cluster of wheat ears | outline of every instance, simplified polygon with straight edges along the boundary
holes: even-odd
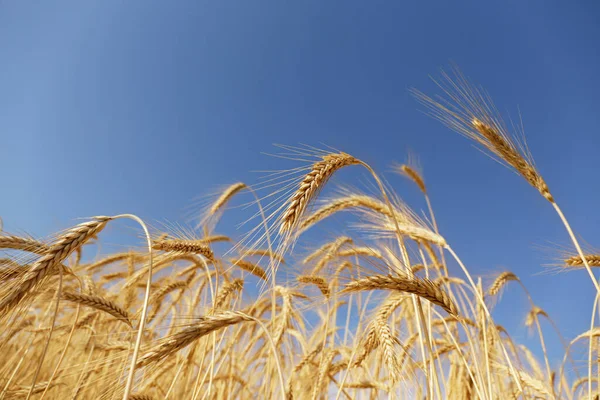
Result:
[[[0,354],[0,399],[145,399],[270,398],[301,399],[408,398],[423,399],[598,398],[595,392],[600,376],[600,329],[594,327],[568,342],[556,331],[564,345],[564,362],[550,366],[540,322],[544,318],[556,328],[545,311],[536,306],[516,274],[505,270],[489,286],[471,275],[436,224],[425,181],[414,165],[397,165],[397,171],[415,182],[428,207],[421,218],[399,199],[368,164],[344,152],[285,147],[293,159],[312,159],[299,168],[271,174],[258,189],[239,182],[227,188],[207,206],[196,229],[186,232],[150,229],[135,215],[93,217],[45,241],[1,232],[0,238]],[[585,268],[598,292],[600,288],[590,267],[600,266],[600,255],[584,254],[567,221],[524,146],[501,120],[487,96],[459,75],[443,74],[439,84],[444,94],[436,99],[414,92],[434,117],[477,143],[533,186],[555,209],[575,248],[564,260],[564,269]],[[531,303],[526,321],[539,338],[541,358],[511,339],[510,333],[495,322],[491,313],[493,301],[507,285],[522,289]],[[121,218],[132,218],[143,228],[144,246],[95,257],[86,256],[86,249],[101,243],[103,228]],[[217,223],[233,197],[241,193],[251,194],[257,224],[241,239],[219,234]],[[355,219],[353,236],[329,237],[323,244],[300,257],[297,244],[302,234],[334,214],[341,213]],[[337,170],[362,167],[376,189],[372,195],[346,189],[331,197],[318,194]],[[588,361],[577,364],[572,356],[576,344],[583,347]],[[268,195],[259,196],[260,189],[273,190]]]

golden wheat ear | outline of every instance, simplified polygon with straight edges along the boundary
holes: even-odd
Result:
[[[321,160],[313,164],[310,171],[303,179],[294,193],[286,202],[287,206],[280,220],[279,232],[283,235],[291,233],[295,229],[303,215],[307,207],[326,183],[336,171],[346,166],[359,164],[360,161],[346,153],[341,152],[323,155]]]
[[[113,301],[104,298],[100,296],[81,294],[69,292],[65,292],[61,295],[65,300],[87,306],[104,312],[112,316],[126,324],[131,328],[133,328],[130,316],[127,311],[126,311]]]
[[[414,294],[431,302],[441,307],[451,315],[458,316],[458,308],[448,294],[428,279],[414,278],[409,278],[401,276],[383,275],[373,275],[353,281],[347,284],[341,293],[348,293],[366,290],[392,290]]]
[[[33,292],[50,273],[56,268],[71,254],[104,229],[108,221],[112,219],[111,217],[96,217],[94,220],[80,224],[62,234],[43,254],[40,259],[33,263],[17,284],[11,286],[5,295],[0,298],[0,313],[5,313],[16,306],[27,296]]]
[[[550,202],[555,203],[546,183],[535,167],[533,159],[524,140],[523,134],[511,134],[510,130],[497,111],[488,94],[468,81],[458,69],[453,69],[451,74],[442,71],[442,79],[433,81],[444,91],[445,95],[434,99],[417,90],[411,91],[417,100],[427,108],[430,115],[458,133],[474,141],[496,159],[523,177],[530,185],[534,187]]]
[[[513,281],[519,281],[518,277],[513,273],[509,271],[505,271],[498,275],[494,281],[490,286],[488,292],[490,296],[495,296],[499,294],[508,282]]]
[[[212,202],[202,206],[203,210],[198,223],[197,228],[204,228],[206,232],[210,231],[215,227],[226,208],[230,200],[239,193],[248,188],[246,184],[242,182],[238,182],[225,187],[216,197],[212,196],[210,197],[214,199]]]
[[[181,349],[186,347],[195,341],[211,332],[245,321],[253,320],[248,315],[241,312],[227,311],[223,311],[211,316],[204,316],[195,324],[173,335],[160,339],[158,343],[148,348],[137,361],[138,368],[153,362],[163,359]]]
[[[577,255],[569,257],[564,260],[565,265],[572,267],[579,267],[579,268],[584,266],[584,259],[586,260],[590,267],[600,267],[600,254],[584,254],[584,257]]]

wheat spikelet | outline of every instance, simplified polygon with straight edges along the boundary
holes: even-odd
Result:
[[[221,307],[225,302],[229,295],[236,291],[241,291],[243,288],[244,282],[242,278],[238,278],[229,283],[224,284],[220,292],[216,296],[213,309],[217,309]]]
[[[522,176],[527,182],[538,190],[549,202],[554,203],[554,200],[545,182],[536,169],[525,144],[516,143],[509,133],[488,96],[469,83],[459,72],[455,70],[455,78],[451,77],[447,74],[443,73],[443,81],[437,84],[446,92],[450,100],[441,103],[419,92],[414,91],[417,99],[429,109],[433,117],[439,120],[451,129],[475,141],[494,155],[502,162]]]
[[[247,257],[252,256],[256,256],[267,257],[273,259],[282,264],[285,264],[285,260],[282,255],[269,250],[270,249],[248,249],[244,251],[243,250],[243,255]]]
[[[132,346],[132,344],[128,342],[124,341],[111,341],[113,342],[101,343],[95,343],[95,349],[96,349],[109,352],[110,351],[120,351],[129,350]]]
[[[385,384],[375,381],[370,381],[364,380],[362,381],[352,382],[348,382],[344,383],[344,388],[355,389],[374,389],[378,390],[389,391],[389,389]]]
[[[309,364],[312,359],[318,354],[320,353],[323,348],[323,343],[319,343],[312,351],[305,355],[299,363],[294,367],[293,371],[296,372],[302,369],[305,365]]]
[[[83,288],[83,290],[84,294],[91,295],[95,295],[96,293],[96,288],[94,283],[92,277],[91,277],[87,275],[82,278]]]
[[[259,266],[250,262],[240,259],[230,259],[230,261],[233,265],[237,266],[241,269],[250,273],[266,281],[267,279],[267,275],[266,271]]]
[[[211,316],[207,316],[201,317],[197,323],[179,332],[159,340],[158,343],[147,349],[138,360],[137,366],[141,367],[150,363],[163,359],[177,351],[186,347],[193,342],[209,333],[223,328],[232,325],[251,320],[249,316],[243,312],[229,311],[223,311]]]
[[[323,245],[314,251],[302,261],[305,265],[309,263],[323,254],[329,251],[333,247],[339,249],[342,245],[347,244],[352,244],[353,242],[352,238],[344,236],[337,238],[334,242],[330,242]]]
[[[519,281],[518,277],[513,273],[509,271],[505,271],[500,274],[494,281],[488,289],[488,293],[492,296],[494,296],[501,292],[505,284],[511,281]]]
[[[349,282],[341,292],[346,293],[367,290],[395,290],[415,294],[441,307],[450,314],[456,316],[458,315],[458,308],[446,293],[428,279],[414,278],[410,279],[405,277],[386,275],[375,275]]]
[[[26,398],[30,392],[30,387],[23,387],[19,389],[9,390],[5,391],[6,399],[19,399]],[[45,391],[49,386],[49,382],[41,382],[37,383],[31,392],[31,394],[37,394]],[[54,383],[49,387],[54,387],[61,384]]]
[[[52,269],[56,267],[73,252],[91,238],[99,233],[105,227],[107,222],[112,218],[109,217],[95,217],[94,220],[80,224],[67,231],[53,244],[48,249],[41,258],[36,261],[23,276],[19,283],[9,289],[11,291],[0,299],[0,309],[3,313],[17,304],[27,295],[33,291]]]
[[[430,230],[421,226],[414,224],[397,222],[399,223],[397,225],[390,221],[386,221],[383,225],[377,225],[376,227],[370,226],[362,226],[368,229],[375,230],[381,230],[382,228],[389,233],[394,234],[399,231],[403,235],[407,236],[417,241],[422,241],[434,243],[444,248],[447,244],[445,240],[441,235],[437,234]]]
[[[304,177],[297,190],[287,201],[287,207],[281,217],[279,230],[281,234],[289,233],[295,228],[302,217],[307,206],[334,173],[341,168],[351,165],[360,163],[357,159],[345,153],[332,153],[323,156],[321,160],[313,164],[310,172]]]
[[[323,393],[325,390],[325,379],[330,368],[334,357],[335,357],[335,351],[328,349],[324,351],[317,373],[317,377],[315,385],[313,389],[312,399],[316,399],[319,393]]]
[[[354,247],[349,249],[337,252],[336,256],[340,257],[361,256],[368,256],[380,259],[384,259],[380,251],[374,248],[368,247]]]
[[[305,366],[312,362],[313,358],[322,351],[323,347],[323,343],[321,341],[312,351],[305,355],[297,365],[293,368],[293,372],[295,373],[301,370]],[[293,392],[293,383],[294,385],[293,374],[288,383],[286,397],[288,399],[294,399]]]
[[[162,301],[166,295],[175,290],[185,288],[189,285],[187,281],[176,281],[168,284],[164,286],[153,292],[151,297],[149,299],[148,304],[154,305],[154,309],[152,313],[148,316],[147,321],[150,322],[155,318],[159,311],[162,304]],[[141,310],[138,312],[141,313]]]
[[[166,239],[152,241],[154,242],[152,246],[154,250],[158,250],[172,252],[194,254],[199,254],[204,256],[210,260],[214,260],[214,254],[208,245],[202,240]]]
[[[209,235],[209,236],[202,237],[204,238],[197,240],[200,242],[209,244],[219,242],[228,242],[232,240],[229,236],[223,235]]]
[[[425,269],[424,265],[422,264],[416,264],[412,266],[411,267],[411,272],[413,275]]]
[[[24,266],[13,260],[9,258],[2,258],[0,261],[0,280],[7,280],[16,278],[20,276],[27,271],[28,266],[24,265]]]
[[[487,123],[480,120],[474,116],[471,123],[484,139],[483,141],[485,146],[497,155],[526,179],[529,184],[534,187],[550,202],[554,204],[554,200],[545,181],[537,171],[534,166],[525,159],[519,152],[514,144],[507,135],[500,134],[497,128]]]
[[[415,169],[408,165],[404,164],[396,168],[396,171],[412,180],[419,188],[424,194],[428,193],[427,192],[426,187],[423,179],[420,173]]]
[[[539,394],[546,396],[548,396],[544,398],[554,398],[552,391],[548,388],[546,384],[535,378],[523,371],[517,371],[518,376],[524,386],[533,390]],[[508,368],[502,365],[497,364],[499,365],[495,365],[496,368],[504,372],[508,372]]]
[[[292,311],[292,300],[291,302],[292,295],[291,291],[287,288],[280,286],[275,286],[275,292],[282,296],[283,301],[283,305],[282,310],[279,316],[280,320],[279,324],[275,326],[274,336],[273,341],[274,339],[275,344],[279,345],[287,328],[289,327]]]
[[[208,212],[210,216],[215,215],[233,196],[242,190],[246,188],[246,184],[239,182],[231,185],[226,189],[221,194],[210,207]]]
[[[307,229],[311,226],[319,222],[335,213],[352,208],[356,208],[360,207],[370,209],[384,215],[391,216],[390,211],[386,204],[373,197],[365,195],[352,194],[350,195],[330,200],[322,207],[310,215],[302,219],[298,227],[299,231],[303,231]]]
[[[151,295],[149,302],[150,304],[157,303],[161,302],[164,297],[171,292],[177,289],[184,288],[188,285],[186,281],[176,281],[168,284],[160,288]]]
[[[312,284],[316,286],[321,292],[325,297],[329,298],[330,292],[329,286],[324,278],[312,275],[302,275],[297,278],[299,282],[308,284]]]
[[[394,384],[399,375],[400,371],[398,360],[394,346],[395,341],[391,333],[390,328],[385,320],[381,318],[377,318],[375,323],[378,340],[379,345],[382,349],[390,380]]]
[[[32,238],[20,237],[19,236],[7,235],[2,234],[0,237],[0,249],[8,249],[25,251],[37,254],[43,254],[47,252],[49,248],[49,246]]]
[[[128,313],[115,303],[99,296],[80,294],[69,292],[64,292],[62,295],[65,300],[81,304],[104,312],[116,318],[131,327],[133,327]]]
[[[535,320],[539,314],[547,318],[549,318],[548,314],[542,309],[541,308],[537,306],[533,306],[526,316],[525,324],[527,327],[531,327],[535,321]]]
[[[116,279],[120,279],[125,278],[129,275],[127,271],[118,271],[120,272],[107,273],[109,274],[102,275],[101,280],[104,282],[109,282]]]
[[[577,255],[568,258],[564,260],[565,264],[572,267],[583,267],[584,265],[582,258]],[[596,254],[585,254],[585,259],[590,267],[596,267],[600,266],[600,255]]]
[[[153,397],[149,395],[138,393],[134,393],[129,395],[129,400],[153,400]]]
[[[319,273],[335,256],[339,252],[340,248],[346,244],[352,243],[352,239],[345,237],[340,237],[334,241],[329,244],[324,250],[324,254],[322,258],[317,262],[310,275],[315,275]]]
[[[147,256],[143,254],[139,254],[131,252],[127,252],[123,253],[118,253],[104,258],[88,265],[84,266],[84,268],[91,272],[116,262],[127,260],[132,258],[136,262],[144,260]]]

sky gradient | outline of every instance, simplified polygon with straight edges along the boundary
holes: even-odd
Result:
[[[548,312],[570,339],[588,328],[593,296],[592,286],[584,270],[555,276],[542,266],[558,256],[556,245],[569,247],[568,237],[551,206],[519,177],[474,150],[471,143],[423,114],[423,109],[408,92],[412,86],[432,95],[438,92],[429,78],[453,63],[491,94],[499,110],[517,118],[520,111],[529,145],[539,169],[578,234],[594,247],[600,218],[595,211],[600,118],[600,56],[598,51],[600,3],[592,1],[419,2],[227,1],[108,1],[0,2],[0,158],[3,164],[0,215],[8,232],[26,232],[43,237],[77,222],[76,217],[133,213],[147,220],[183,221],[194,198],[236,181],[256,182],[258,170],[289,168],[296,165],[260,153],[273,151],[272,143],[330,145],[364,160],[385,175],[401,197],[418,210],[425,208],[417,189],[410,182],[389,173],[392,161],[404,161],[409,150],[419,156],[441,231],[473,273],[490,278],[507,268],[515,272],[528,287],[536,304]],[[519,341],[527,342],[527,332],[522,326],[528,305],[519,288],[511,286],[494,313]],[[559,343],[546,325],[548,345],[554,364],[563,355]],[[368,180],[362,172],[342,174],[331,182],[356,184]]]

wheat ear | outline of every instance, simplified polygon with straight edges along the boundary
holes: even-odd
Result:
[[[584,263],[583,259],[584,257],[590,267],[600,267],[600,254],[584,254],[583,258],[578,255],[570,257],[564,260],[565,264],[572,267],[584,267]]]
[[[318,276],[310,275],[302,275],[297,278],[299,282],[307,284],[312,284],[316,286],[321,292],[325,297],[329,298],[330,292],[329,286],[327,282],[324,278]]]
[[[49,248],[49,246],[43,243],[32,238],[29,238],[11,235],[0,235],[0,249],[8,249],[25,251],[37,254],[43,254],[47,252]]]
[[[267,275],[266,271],[259,266],[245,260],[239,259],[231,259],[230,262],[241,269],[250,273],[256,276],[265,281],[267,280]]]
[[[347,293],[365,290],[394,290],[414,294],[431,302],[441,307],[451,315],[458,316],[458,309],[456,305],[444,291],[428,279],[414,278],[409,278],[400,276],[384,275],[375,275],[353,281],[347,284],[341,293]]]
[[[488,293],[492,296],[494,296],[501,292],[505,284],[511,281],[519,281],[518,277],[513,273],[509,271],[505,271],[500,274],[494,281],[488,289]]]
[[[280,220],[280,234],[284,234],[292,232],[299,222],[308,204],[312,201],[328,180],[336,171],[346,166],[358,164],[360,161],[346,153],[341,152],[324,155],[321,160],[313,164],[311,170],[300,183],[296,191],[287,202],[287,206]]]
[[[245,188],[247,187],[243,182],[239,182],[229,186],[226,190],[224,190],[220,196],[215,201],[211,206],[209,210],[209,217],[217,213],[233,196]]]
[[[162,339],[155,345],[149,348],[145,353],[141,355],[137,362],[137,368],[147,365],[152,362],[160,360],[186,347],[193,342],[211,332],[242,322],[253,320],[249,316],[241,312],[229,311],[223,311],[211,316],[207,316],[201,317],[197,323],[179,332]]]
[[[65,300],[91,307],[106,313],[125,323],[130,327],[132,327],[131,319],[127,311],[126,311],[112,301],[99,296],[74,293],[70,292],[65,292],[61,295]]]
[[[102,230],[111,217],[95,217],[94,220],[80,224],[69,230],[65,233],[53,244],[49,248],[45,254],[30,267],[21,280],[9,293],[0,300],[0,310],[5,311],[17,305],[23,298],[34,290],[44,278],[48,275],[51,270],[57,266],[73,252]]]
[[[170,252],[193,254],[201,254],[210,260],[214,260],[214,254],[208,245],[202,240],[166,239],[161,239],[152,241],[152,249]]]

